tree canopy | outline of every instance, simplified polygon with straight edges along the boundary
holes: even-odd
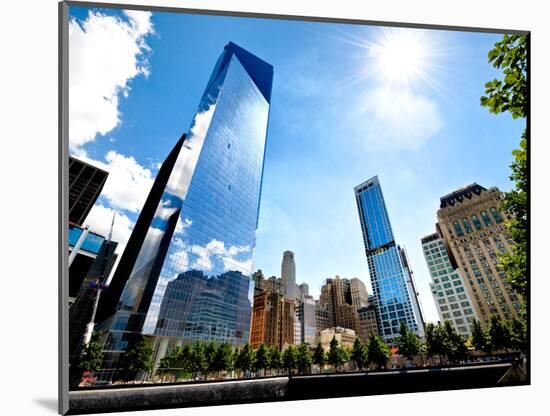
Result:
[[[126,351],[122,356],[120,365],[123,370],[123,374],[122,376],[126,381],[135,380],[140,373],[153,370],[153,362],[152,357],[153,351],[150,339],[144,336],[140,336],[130,342]]]
[[[357,337],[354,342],[351,354],[351,358],[355,363],[358,369],[363,369],[368,363],[367,347],[365,345],[359,337]]]
[[[99,333],[94,332],[89,343],[83,347],[78,363],[78,367],[83,371],[89,371],[93,372],[100,369],[103,361],[103,344]]]
[[[514,119],[519,118],[525,118],[528,112],[527,51],[527,37],[523,35],[509,35],[505,34],[502,40],[495,44],[493,49],[488,52],[488,61],[497,69],[502,71],[502,79],[494,79],[485,84],[485,95],[480,98],[481,105],[487,107],[491,113],[498,114],[504,112],[510,113]],[[500,256],[500,266],[506,275],[510,284],[526,302],[527,290],[527,254],[528,238],[527,234],[528,222],[527,214],[528,202],[528,162],[527,157],[528,141],[527,132],[525,129],[519,143],[519,148],[513,151],[514,160],[511,166],[512,172],[510,178],[515,184],[515,188],[505,193],[503,206],[513,217],[507,224],[513,243],[513,253],[505,253]]]
[[[418,355],[420,351],[420,340],[416,333],[410,330],[409,329],[404,321],[401,321],[400,326],[400,335],[396,339],[396,344],[400,355],[407,358],[408,360],[412,360],[414,356]]]
[[[386,365],[391,356],[391,351],[389,346],[377,335],[371,332],[369,336],[369,340],[368,344],[367,351],[368,362],[376,365],[380,369]]]

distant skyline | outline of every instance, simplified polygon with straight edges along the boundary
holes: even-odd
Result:
[[[295,252],[296,283],[308,282],[310,293],[317,298],[324,280],[337,274],[347,278],[359,277],[372,293],[353,190],[356,185],[377,174],[381,183],[396,241],[407,249],[427,322],[439,320],[429,287],[429,275],[423,256],[420,238],[434,232],[440,197],[470,183],[510,190],[509,167],[525,121],[512,119],[506,114],[494,116],[478,104],[485,82],[501,75],[487,63],[487,53],[502,35],[308,22],[93,9],[71,7],[69,52],[70,118],[70,153],[102,167],[110,173],[102,194],[86,222],[97,232],[107,234],[114,209],[118,212],[113,236],[122,251],[161,162],[183,132],[187,131],[217,57],[230,40],[272,64],[275,69],[254,269],[262,269],[266,276],[280,276],[283,251]]]

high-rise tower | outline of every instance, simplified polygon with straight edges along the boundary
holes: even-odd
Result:
[[[517,317],[521,308],[518,295],[511,287],[504,272],[498,268],[500,254],[512,253],[512,240],[509,232],[505,226],[508,214],[500,209],[503,195],[496,187],[486,189],[475,182],[440,198],[440,208],[437,213],[439,229],[447,247],[455,260],[477,315],[483,325],[487,325],[491,315],[496,315],[503,320]]]
[[[376,176],[355,187],[355,194],[366,253],[376,308],[380,336],[386,341],[390,341],[399,334],[400,322],[404,321],[410,330],[419,333],[418,321],[415,316],[406,282],[406,276],[397,245],[394,238],[387,210],[378,177]]]
[[[155,336],[156,361],[175,344],[197,340],[225,341],[235,345],[247,343],[254,290],[251,279],[262,182],[264,156],[274,67],[231,42],[224,49],[213,70],[187,135],[178,142],[161,168],[127,245],[101,308],[109,334],[105,347],[106,366],[115,367],[119,357],[133,337],[142,334]]]
[[[423,251],[432,280],[430,286],[441,322],[449,321],[460,335],[467,337],[471,336],[470,327],[472,322],[477,316],[463,278],[457,269],[455,260],[449,252],[437,226],[437,232],[424,237],[421,240]]]
[[[285,251],[283,254],[283,258],[281,268],[281,277],[283,285],[284,285],[285,297],[289,299],[296,299],[297,296],[296,291],[296,273],[294,255],[293,251]]]

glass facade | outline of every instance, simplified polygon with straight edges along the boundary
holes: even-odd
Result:
[[[316,309],[315,300],[309,296],[304,296],[297,302],[298,312],[298,316],[301,327],[301,331],[300,332],[301,338],[298,343],[306,343],[313,347],[316,345],[316,335],[317,331],[316,326]]]
[[[188,134],[177,157],[119,302],[106,345],[107,352],[116,353],[125,349],[131,334],[139,333],[163,337],[172,337],[183,342],[198,340],[225,341],[238,345],[246,343],[248,339],[254,288],[251,279],[260,200],[273,67],[233,43],[229,43],[218,60],[202,98]]]
[[[97,255],[105,239],[104,237],[99,235],[89,231],[79,249]],[[73,248],[77,243],[84,230],[83,228],[70,224],[69,227],[68,239],[69,243],[69,248]]]
[[[464,281],[461,276],[459,271],[453,267],[446,247],[443,239],[436,233],[422,239],[422,245],[424,254],[432,280],[430,286],[441,322],[450,321],[459,334],[465,337],[470,337],[470,325],[473,319],[477,319],[474,307],[466,289]]]
[[[400,321],[404,321],[411,330],[418,332],[418,326],[407,287],[403,265],[394,238],[378,177],[376,176],[355,187],[355,193],[368,263],[373,292],[376,299],[376,309],[379,332],[385,341],[390,341],[399,334]]]

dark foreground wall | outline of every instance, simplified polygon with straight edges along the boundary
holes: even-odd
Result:
[[[91,389],[70,392],[70,414],[166,408],[275,401],[328,398],[457,389],[476,388],[528,384],[528,380],[519,369],[513,368],[511,363],[491,364],[450,368],[321,375],[282,377],[233,381],[209,382],[178,385],[137,386],[133,387]]]

